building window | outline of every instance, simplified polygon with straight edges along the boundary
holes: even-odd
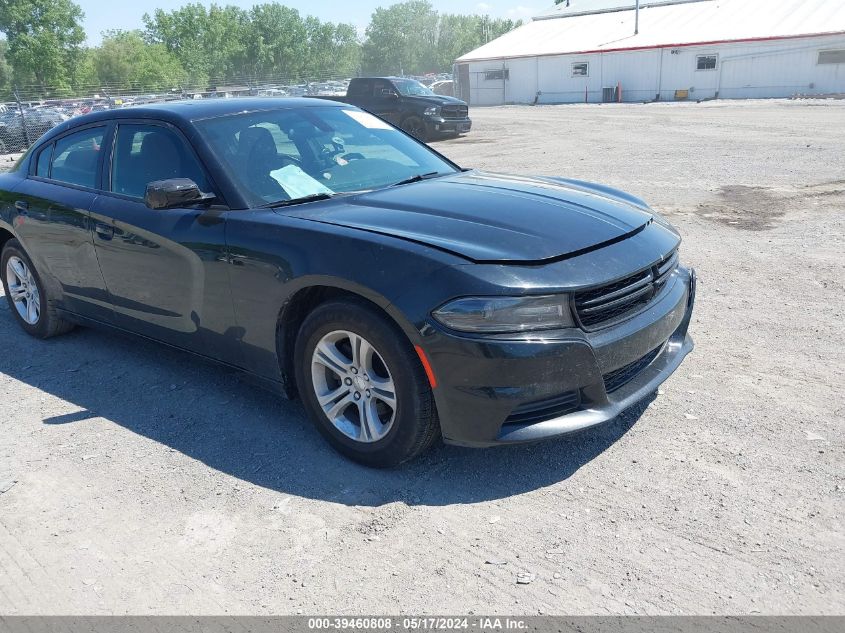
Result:
[[[509,69],[496,69],[494,70],[488,70],[484,73],[486,81],[491,81],[496,80],[498,81],[509,80]]]
[[[571,77],[589,77],[589,62],[577,62],[571,64]]]
[[[818,60],[818,64],[836,64],[845,63],[845,49],[840,50],[833,50],[819,51]]]
[[[718,56],[714,54],[712,55],[698,55],[696,58],[696,70],[715,70],[717,66],[717,62]]]

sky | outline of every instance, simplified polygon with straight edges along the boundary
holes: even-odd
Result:
[[[74,0],[85,12],[84,24],[89,44],[96,45],[102,40],[101,33],[106,30],[143,28],[142,16],[159,8],[169,11],[195,0]],[[352,1],[298,0],[277,0],[282,4],[298,10],[302,15],[312,15],[324,21],[351,23],[362,33],[376,7],[392,5],[399,0],[356,0]],[[552,4],[552,0],[490,0],[482,2],[475,0],[429,0],[439,12],[487,14],[491,16],[525,20],[541,12]],[[249,8],[263,0],[217,0],[217,4],[228,4]],[[212,0],[199,0],[202,4],[209,5]]]

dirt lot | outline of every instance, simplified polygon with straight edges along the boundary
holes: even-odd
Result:
[[[698,269],[701,281],[692,332],[698,347],[650,404],[594,431],[541,445],[482,451],[442,447],[399,471],[368,471],[333,454],[308,424],[298,404],[278,401],[226,372],[156,346],[86,329],[45,343],[22,336],[3,301],[0,316],[0,614],[18,614],[518,613],[845,614],[845,454],[845,102],[776,102],[473,109],[473,134],[435,147],[463,165],[521,173],[560,174],[617,185],[644,197],[679,227],[685,238],[681,256]],[[516,584],[519,572],[534,574],[530,584]]]

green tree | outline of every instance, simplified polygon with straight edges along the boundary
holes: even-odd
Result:
[[[437,46],[438,14],[427,0],[410,0],[385,8],[379,8],[372,14],[371,21],[366,30],[366,38],[362,53],[365,72],[378,74],[391,73],[417,74],[435,70],[437,63]]]
[[[203,40],[203,47],[208,66],[208,76],[215,82],[226,81],[244,74],[246,57],[246,46],[245,42],[249,36],[249,16],[247,12],[240,8],[233,6],[222,7],[212,4],[208,11]]]
[[[488,16],[447,14],[441,16],[438,26],[437,53],[437,69],[443,71],[450,70],[455,59],[520,26],[523,22],[506,19],[492,19]]]
[[[521,25],[521,21],[516,22],[504,19],[492,19],[488,16],[470,15],[438,14],[428,2],[423,0],[412,0],[375,11],[366,32],[367,38],[363,47],[363,64],[367,73],[391,73],[420,74],[433,71],[442,72],[451,70],[454,60],[464,54]]]
[[[97,49],[93,48],[83,48],[81,51],[71,79],[71,88],[67,96],[74,96],[87,95],[96,91],[100,84],[97,74],[95,63],[95,54]]]
[[[157,91],[178,88],[185,79],[185,72],[178,60],[163,44],[148,44],[144,39],[142,31],[113,31],[105,33],[102,45],[92,51],[93,62],[97,78],[101,86],[124,90]]]
[[[361,47],[355,27],[348,24],[336,24],[328,22],[322,22],[312,17],[307,17],[304,21],[305,30],[307,35],[307,53],[304,74],[310,78],[315,78],[333,76],[351,76],[357,73],[360,65],[361,55]]]
[[[12,69],[6,58],[8,47],[8,42],[4,39],[0,39],[0,94],[5,95],[9,95],[12,90]]]
[[[70,0],[0,0],[0,29],[6,36],[8,44],[7,58],[12,67],[15,81],[23,84],[34,82],[43,94],[49,87],[61,91],[68,91],[78,73],[78,65],[83,61],[85,53],[82,45],[86,36],[80,24],[84,16],[81,8]]]
[[[274,2],[254,6],[249,13],[250,22],[248,33],[247,55],[253,67],[249,70],[254,77],[299,77],[306,68],[308,51],[306,27],[298,11]]]
[[[200,3],[191,3],[170,12],[157,9],[152,16],[145,14],[143,18],[145,24],[147,41],[152,44],[161,44],[175,56],[187,73],[187,82],[193,87],[205,86],[211,80],[224,81],[239,73],[245,57],[245,37],[248,18],[245,11],[233,6],[221,7],[213,3],[208,9]]]
[[[360,64],[360,46],[354,26],[346,24],[335,24],[310,17],[303,18],[298,11],[276,2],[257,4],[247,11],[231,6],[212,5],[208,8],[198,3],[192,3],[170,12],[159,10],[144,16],[147,42],[161,44],[178,59],[188,74],[187,82],[194,87],[229,82],[250,82],[273,78],[303,79],[323,75],[352,74]]]

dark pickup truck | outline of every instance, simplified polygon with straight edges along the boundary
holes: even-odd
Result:
[[[316,97],[351,104],[361,108],[399,127],[422,141],[428,141],[439,137],[459,135],[470,131],[472,122],[468,115],[468,107],[465,102],[453,97],[438,95],[417,81],[399,77],[378,77],[374,78],[355,78],[351,80],[345,97],[327,96]]]

